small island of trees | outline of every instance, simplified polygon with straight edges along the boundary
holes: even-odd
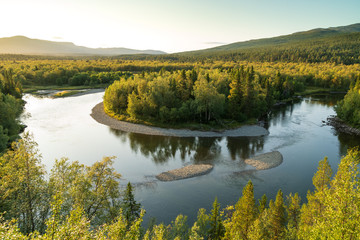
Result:
[[[123,77],[115,82],[106,89],[104,97],[104,106],[105,112],[122,120],[137,121],[166,124],[189,123],[204,123],[224,126],[227,120],[241,122],[259,117],[271,107],[275,101],[291,98],[295,91],[303,90],[304,86],[301,82],[296,82],[287,77],[282,76],[279,71],[274,77],[267,77],[255,72],[253,67],[246,67],[242,67],[225,70],[219,69],[206,70],[202,69],[182,70],[171,72],[162,70],[158,73],[144,73],[135,75],[131,77]]]

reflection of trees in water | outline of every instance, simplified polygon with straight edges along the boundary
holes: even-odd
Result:
[[[238,157],[243,160],[244,160],[255,154],[257,152],[262,150],[264,146],[264,137],[228,137],[227,140],[227,146],[232,160],[236,160],[237,156]]]
[[[221,152],[221,147],[219,146],[219,142],[220,142],[222,138],[197,138],[197,140],[195,144],[195,152],[193,158],[194,162],[197,163],[208,162],[212,162]]]
[[[272,123],[275,126],[279,124],[283,123],[283,121],[288,121],[292,118],[288,117],[293,115],[294,108],[296,105],[300,105],[300,103],[296,102],[298,103],[293,103],[276,107],[274,107],[268,117],[268,118]]]
[[[151,158],[156,163],[165,163],[170,159],[175,157],[178,152],[181,159],[183,162],[187,157],[191,157],[197,163],[204,161],[210,161],[216,157],[220,153],[221,149],[219,145],[220,138],[198,138],[192,137],[184,138],[163,136],[145,135],[125,132],[111,129],[112,133],[124,141],[128,138],[132,151],[139,152],[148,158]]]
[[[194,150],[194,146],[195,138],[180,138],[163,136],[143,135],[139,134],[129,133],[128,137],[130,144],[131,149],[136,152],[140,151],[143,155],[147,157],[151,157],[155,163],[165,163],[170,159],[175,157],[177,152],[180,151],[180,158],[183,162],[186,157],[190,155],[191,151]]]
[[[147,135],[128,133],[121,131],[112,129],[111,132],[118,137],[124,142],[128,139],[131,149],[135,152],[139,152],[146,157],[151,159],[158,164],[166,163],[169,159],[173,159],[178,155],[183,162],[189,157],[195,163],[213,163],[214,159],[217,159],[221,152],[221,148],[220,143],[222,139],[221,137],[215,138],[209,138],[189,137],[185,138],[161,136]],[[263,149],[264,143],[264,137],[227,137],[227,147],[233,160],[234,160],[238,157],[243,160]]]
[[[336,105],[338,101],[342,100],[344,98],[344,94],[342,93],[338,94],[327,94],[313,95],[309,98],[305,100],[309,103],[316,104],[317,104],[328,107],[332,107]]]
[[[336,131],[335,129],[339,142],[339,148],[340,154],[341,156],[345,156],[347,154],[347,150],[350,148],[356,147],[360,146],[360,136],[352,135]]]
[[[115,136],[119,138],[122,143],[125,143],[128,137],[128,134],[130,133],[122,131],[114,129],[113,129],[109,127],[110,134],[111,133],[115,135]]]

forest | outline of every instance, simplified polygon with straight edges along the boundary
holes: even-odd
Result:
[[[0,75],[0,154],[14,141],[18,138],[18,135],[22,127],[18,118],[22,112],[24,104],[21,98],[22,96],[22,88],[20,83],[14,79],[14,75],[12,70],[4,70]]]
[[[343,120],[347,123],[354,127],[359,129],[360,127],[360,74],[357,79],[356,83],[351,85],[349,90],[345,96],[344,99],[338,102],[336,107],[335,108],[338,117]]]
[[[239,69],[219,70],[194,70],[172,72],[162,71],[158,73],[140,74],[130,78],[122,78],[111,85],[106,89],[104,97],[104,107],[107,114],[118,116],[123,119],[132,119],[173,124],[179,122],[187,122],[208,123],[212,121],[223,124],[225,118],[241,122],[253,118],[258,118],[268,110],[276,101],[291,98],[296,91],[303,91],[304,83],[291,80],[282,76],[279,72],[272,78],[267,78],[255,73],[254,68],[250,67],[245,69],[242,65]]]

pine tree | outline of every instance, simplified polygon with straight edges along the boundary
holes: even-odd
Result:
[[[237,203],[235,207],[235,211],[232,216],[229,222],[227,222],[225,226],[226,228],[226,235],[225,235],[227,239],[248,239],[248,234],[250,226],[252,225],[256,218],[256,211],[254,195],[253,190],[253,184],[250,180],[243,190],[242,196]]]
[[[230,92],[229,97],[228,95],[229,106],[228,111],[229,109],[229,115],[233,118],[239,121],[241,121],[245,120],[245,115],[240,111],[242,111],[243,101],[243,91],[241,81],[243,73],[243,68],[239,69],[241,70],[236,70],[231,73]]]
[[[291,194],[287,197],[288,201],[288,205],[286,209],[287,211],[287,217],[288,221],[287,228],[287,234],[291,239],[295,239],[296,236],[298,231],[300,219],[300,198],[297,193],[293,194],[295,195]]]
[[[217,240],[222,238],[224,235],[224,233],[225,231],[220,212],[220,206],[217,200],[217,198],[215,198],[215,200],[213,204],[213,208],[211,211],[210,219],[210,223],[209,238],[213,240]]]
[[[259,205],[258,210],[260,215],[264,210],[265,210],[267,202],[267,198],[265,194],[264,194],[259,201]]]
[[[279,190],[276,197],[275,202],[271,201],[269,207],[270,214],[269,219],[269,233],[271,237],[271,239],[281,239],[282,236],[285,229],[285,208],[284,203],[283,194],[281,190]]]
[[[123,213],[126,220],[128,224],[129,225],[140,216],[140,209],[141,205],[136,202],[134,196],[133,192],[133,188],[130,182],[128,182],[127,187],[125,191],[125,195],[123,199]]]

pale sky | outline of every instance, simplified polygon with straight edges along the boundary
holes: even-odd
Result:
[[[90,47],[123,47],[143,50],[148,49],[161,50],[169,53],[207,48],[240,41],[284,35],[320,27],[322,28],[348,25],[360,22],[360,0],[257,0],[141,0],[0,0],[0,37],[7,37],[21,35],[38,39],[72,42],[76,45]]]

